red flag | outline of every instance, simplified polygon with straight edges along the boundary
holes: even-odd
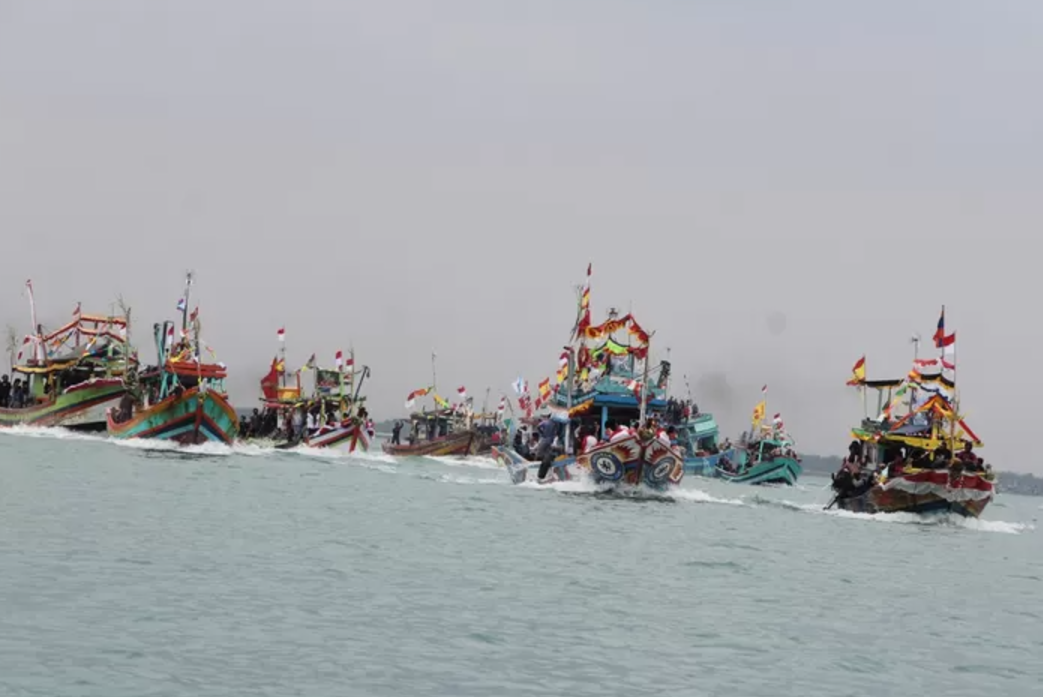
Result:
[[[279,380],[279,372],[278,359],[274,357],[269,371],[261,380],[261,389],[266,400],[276,400],[278,395],[277,389]]]

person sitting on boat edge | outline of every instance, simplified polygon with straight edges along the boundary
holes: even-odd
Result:
[[[577,430],[577,436],[579,445],[578,454],[585,454],[599,445],[599,441],[596,435],[597,428],[594,426],[584,426]]]
[[[904,448],[898,448],[895,452],[895,456],[887,466],[885,475],[887,479],[891,479],[902,474],[904,470],[906,462],[906,457]]]
[[[631,430],[625,425],[619,425],[617,429],[613,432],[611,434],[609,438],[609,442],[616,442],[622,440],[631,436]]]
[[[522,424],[515,432],[512,442],[512,446],[515,451],[516,452],[523,457],[527,457],[526,453],[527,449],[526,435],[527,435],[526,427]]]
[[[964,445],[964,449],[956,455],[956,459],[968,464],[975,464],[978,459],[976,455],[973,451],[973,445],[971,441],[967,440]]]

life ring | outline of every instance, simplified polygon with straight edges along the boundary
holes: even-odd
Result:
[[[590,459],[591,470],[595,478],[607,481],[617,481],[622,478],[624,471],[621,461],[612,452],[599,452],[593,454]]]
[[[676,464],[676,460],[672,457],[668,456],[663,458],[653,467],[645,467],[644,470],[645,479],[648,484],[657,486],[666,483],[670,478]]]

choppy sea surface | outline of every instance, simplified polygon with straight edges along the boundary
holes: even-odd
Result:
[[[1043,539],[1038,528],[1043,500],[1001,495],[978,521],[824,512],[826,480],[809,478],[793,489],[753,488],[690,477],[668,498],[606,497],[585,485],[514,486],[493,461],[332,455],[207,446],[180,451],[149,443],[123,444],[56,431],[0,431],[0,695],[72,696],[411,695],[755,695],[760,696],[1043,695]]]

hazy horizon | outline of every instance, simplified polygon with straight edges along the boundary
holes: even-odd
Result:
[[[1043,5],[1022,0],[990,5],[959,1],[842,6],[821,0],[780,5],[612,1],[389,0],[385,2],[60,2],[18,0],[0,3],[0,222],[8,264],[0,288],[0,323],[29,329],[24,281],[33,279],[40,320],[51,327],[68,320],[76,304],[104,313],[119,294],[133,307],[139,349],[149,352],[151,323],[174,317],[186,270],[194,269],[205,340],[229,366],[234,403],[251,405],[285,326],[291,368],[315,353],[324,365],[352,346],[373,374],[365,387],[376,419],[403,416],[406,393],[430,382],[430,351],[437,351],[439,386],[450,393],[462,383],[479,402],[488,386],[493,404],[519,374],[533,383],[552,374],[575,315],[573,290],[593,262],[592,303],[598,320],[609,306],[634,310],[660,359],[670,347],[676,395],[689,375],[693,398],[733,436],[744,429],[766,383],[769,414],[780,411],[801,450],[822,455],[842,452],[863,412],[860,394],[844,384],[856,359],[866,354],[869,378],[900,377],[910,369],[910,335],[920,333],[925,356],[943,303],[948,330],[958,332],[958,382],[968,422],[987,444],[981,454],[998,469],[1043,472],[1028,458],[1039,382],[1033,370],[1007,367],[1042,341],[1029,282],[1043,199],[1043,95],[1032,89],[1043,71]]]

